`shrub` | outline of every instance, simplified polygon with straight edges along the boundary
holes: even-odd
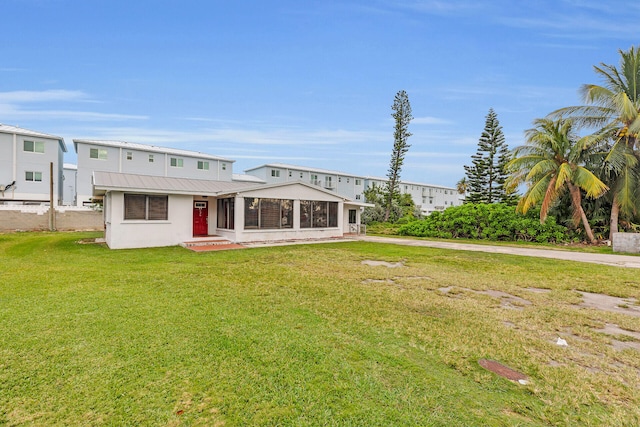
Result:
[[[449,208],[442,212],[435,212],[423,220],[413,221],[401,226],[397,232],[401,235],[424,237],[485,239],[495,241],[512,241],[563,242],[571,240],[573,237],[567,228],[556,223],[555,218],[549,217],[543,225],[539,220],[539,213],[532,209],[525,215],[516,213],[515,208],[504,204],[477,204],[467,203],[460,206]]]

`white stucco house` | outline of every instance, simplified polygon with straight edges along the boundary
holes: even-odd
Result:
[[[107,245],[113,249],[170,246],[209,236],[220,236],[234,243],[329,238],[342,237],[346,234],[359,232],[361,210],[366,204],[346,198],[316,186],[302,182],[289,182],[274,184],[264,184],[253,182],[225,181],[145,175],[114,172],[96,171],[93,175],[93,196],[104,198],[105,238]]]

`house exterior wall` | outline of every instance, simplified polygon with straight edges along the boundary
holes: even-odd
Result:
[[[63,169],[63,193],[62,204],[68,206],[76,206],[76,184],[77,168],[73,167],[73,168],[64,166]]]
[[[182,195],[168,195],[168,220],[162,221],[124,220],[124,192],[114,191],[108,193],[105,203],[105,241],[111,249],[137,248],[171,246],[177,245],[192,238],[192,221],[193,197]]]
[[[100,171],[126,173],[145,175],[195,179],[203,179],[221,181],[231,181],[233,172],[232,161],[199,156],[194,152],[192,156],[188,152],[176,154],[150,149],[139,149],[134,147],[110,146],[104,142],[93,144],[89,141],[75,140],[78,160],[77,187],[77,205],[84,205],[92,199],[92,175],[94,171]],[[90,159],[90,148],[107,150],[107,159]],[[171,158],[179,159],[183,166],[171,166]],[[198,169],[198,161],[208,163],[208,169]],[[153,161],[149,160],[151,155]]]
[[[0,133],[0,186],[5,186],[14,181],[16,182],[13,188],[5,192],[0,192],[0,200],[5,201],[36,202],[45,203],[50,201],[50,166],[53,162],[54,205],[61,204],[63,191],[62,172],[62,161],[64,153],[60,141],[56,139],[45,138],[40,136],[28,136],[10,133]],[[36,142],[42,142],[44,146],[44,153],[27,151],[24,150],[24,140]],[[38,173],[42,180],[26,180],[26,172]]]

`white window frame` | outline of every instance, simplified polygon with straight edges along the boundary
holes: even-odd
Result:
[[[203,161],[199,160],[198,162],[197,160],[197,169],[202,170],[209,170],[209,162],[207,161]]]
[[[44,153],[45,151],[45,143],[42,141],[28,140],[24,140],[23,143],[23,150],[26,152],[40,153]],[[27,143],[31,144],[31,149],[27,149]]]
[[[170,159],[170,166],[173,167],[178,168],[182,168],[184,163],[182,158],[172,157]]]
[[[108,156],[108,153],[106,149],[96,148],[90,148],[89,151],[89,158],[93,159],[102,160],[107,160]]]
[[[42,182],[42,172],[34,171],[25,171],[25,181],[30,182]],[[31,176],[28,175],[31,174]]]

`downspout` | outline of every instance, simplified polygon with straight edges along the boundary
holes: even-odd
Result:
[[[17,180],[17,136],[14,132],[13,137],[13,161],[12,180],[15,181]]]

